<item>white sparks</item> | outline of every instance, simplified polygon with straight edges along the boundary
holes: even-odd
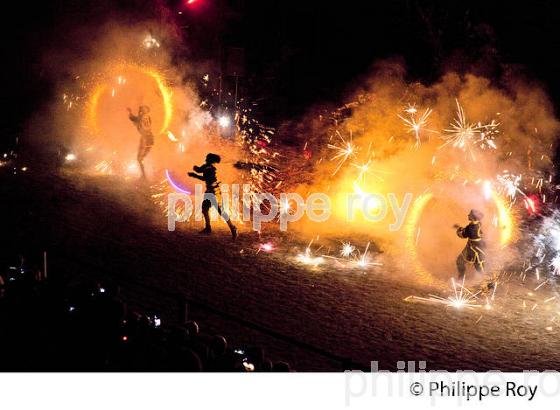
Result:
[[[343,242],[340,251],[340,256],[347,258],[353,255],[356,250],[356,247],[349,242]]]
[[[398,116],[403,120],[406,126],[407,132],[414,134],[416,142],[415,143],[415,147],[418,148],[421,143],[420,135],[421,131],[425,130],[431,132],[436,132],[431,130],[425,129],[428,123],[428,119],[432,112],[433,109],[427,108],[421,116],[417,117],[417,108],[413,105],[409,105],[404,111],[409,115],[405,117],[399,114]]]
[[[331,159],[331,161],[338,160],[338,164],[335,170],[332,175],[335,175],[340,169],[343,164],[350,158],[355,158],[358,151],[357,147],[353,145],[352,140],[352,134],[350,134],[349,140],[345,140],[343,136],[336,130],[336,133],[341,141],[341,145],[329,144],[328,143],[327,147],[336,151],[336,153]]]

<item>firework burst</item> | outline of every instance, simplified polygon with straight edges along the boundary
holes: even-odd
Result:
[[[398,115],[403,121],[406,127],[407,133],[412,133],[415,137],[415,148],[419,148],[421,144],[421,140],[420,136],[422,131],[433,132],[437,132],[432,130],[427,129],[428,119],[432,113],[432,109],[428,108],[419,116],[417,108],[413,105],[409,105],[404,111],[406,113],[406,117],[400,114]]]
[[[439,147],[440,149],[450,145],[455,148],[468,152],[473,160],[476,159],[474,153],[474,147],[477,146],[483,149],[487,148],[496,149],[494,139],[498,132],[499,123],[496,123],[493,119],[489,124],[475,123],[470,123],[467,118],[463,108],[456,99],[457,108],[456,117],[450,125],[448,129],[445,129],[442,138],[445,142]]]
[[[524,192],[520,189],[520,184],[522,179],[522,175],[517,175],[511,174],[506,171],[501,175],[497,175],[497,180],[501,188],[499,192],[507,196],[512,202],[516,197],[517,193],[519,193],[526,197]]]
[[[370,142],[366,155],[366,160],[361,163],[355,162],[351,164],[351,165],[358,170],[358,175],[355,181],[358,184],[365,185],[367,181],[367,176],[371,175],[379,181],[383,181],[382,174],[387,174],[387,172],[379,170],[374,170],[373,165],[372,167],[375,154],[372,149],[372,145]]]
[[[551,215],[543,218],[537,232],[532,235],[533,247],[533,253],[529,258],[528,268],[524,271],[534,270],[538,281],[541,273],[552,275],[560,275],[560,211],[554,211]]]
[[[355,159],[359,148],[354,145],[352,141],[352,134],[351,132],[348,140],[343,137],[341,133],[337,129],[336,134],[340,140],[340,145],[332,144],[328,144],[327,147],[335,151],[335,155],[331,159],[331,161],[339,161],[336,168],[332,175],[334,176],[348,159],[353,158]]]

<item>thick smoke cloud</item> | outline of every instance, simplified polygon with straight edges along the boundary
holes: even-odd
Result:
[[[155,180],[163,174],[163,170],[168,169],[184,183],[190,182],[184,175],[196,164],[200,164],[208,152],[217,151],[223,156],[221,177],[224,182],[232,182],[238,174],[232,165],[241,157],[239,145],[234,141],[219,138],[217,129],[209,112],[201,106],[203,100],[198,96],[197,84],[207,72],[208,64],[191,64],[179,55],[185,47],[174,23],[163,17],[131,23],[126,20],[109,20],[102,24],[85,24],[70,29],[67,35],[70,40],[68,44],[58,44],[44,52],[44,76],[55,84],[55,91],[51,102],[29,122],[28,138],[37,149],[55,150],[61,147],[76,154],[80,160],[87,161],[87,169],[95,173],[103,163],[112,163],[111,173],[122,174],[134,168],[139,137],[136,129],[128,119],[128,106],[135,112],[141,104],[150,106],[156,144],[146,161],[146,169]],[[158,43],[148,44],[151,39]]]
[[[499,210],[484,190],[490,183],[496,193],[501,189],[496,177],[506,172],[521,175],[525,182],[540,178],[548,179],[551,174],[554,145],[560,124],[554,115],[551,102],[542,88],[512,74],[493,80],[471,74],[461,75],[451,71],[432,84],[408,83],[404,66],[396,61],[386,61],[376,65],[374,72],[353,95],[336,121],[324,116],[320,122],[318,113],[311,113],[305,133],[308,151],[314,153],[310,163],[314,168],[307,184],[299,187],[300,193],[327,192],[333,202],[333,216],[329,223],[304,223],[299,226],[306,233],[336,236],[340,238],[374,238],[384,251],[402,257],[411,254],[411,234],[414,251],[425,269],[447,278],[454,273],[454,260],[464,243],[456,237],[452,224],[467,224],[466,215],[472,207],[485,212],[484,226],[493,268],[501,268],[513,255],[502,249],[498,252],[504,228],[499,222]],[[347,203],[342,199],[338,200],[342,193],[356,193],[356,184],[363,192],[387,195],[392,192],[402,201],[406,193],[412,193],[415,199],[429,192],[433,197],[422,211],[414,231],[405,223],[398,232],[389,232],[388,226],[395,221],[390,212],[382,222],[372,223],[359,218],[354,222],[347,222]],[[496,147],[473,145],[471,151],[445,144],[446,131],[457,116],[457,101],[463,109],[468,123],[476,124],[499,123],[499,132],[493,140]],[[433,110],[419,132],[420,144],[415,147],[415,135],[399,116],[407,118],[405,110],[412,105],[417,109],[416,119],[428,109]],[[337,152],[327,144],[343,146],[340,136],[354,145],[357,151],[335,172],[341,160],[334,158]],[[360,167],[369,162],[369,170],[360,177]],[[509,210],[514,217],[519,207],[519,202]],[[410,220],[414,202],[407,216]]]

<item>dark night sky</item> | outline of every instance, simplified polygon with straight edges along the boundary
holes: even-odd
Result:
[[[560,17],[553,2],[535,1],[518,3],[509,1],[432,1],[420,0],[350,1],[328,2],[324,1],[236,0],[196,0],[196,6],[186,11],[180,0],[136,0],[100,1],[55,0],[46,2],[12,2],[16,9],[8,17],[15,25],[3,27],[2,70],[4,89],[3,101],[8,120],[2,127],[2,142],[11,139],[20,132],[26,118],[50,98],[52,86],[41,72],[39,61],[47,47],[63,47],[75,24],[100,23],[109,18],[125,18],[131,20],[153,14],[160,4],[165,4],[174,12],[189,44],[189,58],[197,60],[217,59],[219,45],[245,48],[246,72],[245,84],[251,79],[250,99],[261,99],[261,108],[266,118],[275,122],[302,114],[309,105],[325,101],[338,102],[366,74],[376,60],[398,56],[406,63],[411,80],[434,81],[445,69],[470,70],[497,78],[504,63],[521,67],[530,77],[542,82],[549,91],[557,106],[560,101],[560,60],[556,58],[559,41]],[[181,16],[175,14],[180,7],[185,11]]]

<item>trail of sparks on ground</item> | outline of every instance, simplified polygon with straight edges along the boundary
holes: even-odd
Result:
[[[471,309],[484,307],[484,305],[478,303],[478,297],[481,292],[482,291],[472,292],[464,286],[464,276],[461,283],[456,283],[454,279],[452,279],[452,286],[453,294],[447,297],[443,297],[435,295],[429,295],[429,297],[409,296],[403,300],[408,302],[412,302],[416,301],[428,303],[439,304],[457,309]]]
[[[304,252],[297,255],[297,258],[296,256],[297,261],[303,264],[308,265],[315,267],[316,267],[323,263],[324,262],[324,258],[320,256],[314,256],[311,247],[313,243],[313,238],[309,243]]]
[[[382,263],[370,261],[369,256],[368,258],[369,252],[370,242],[367,243],[363,253],[358,250],[357,247],[348,242],[342,242],[342,245],[337,256],[325,254],[321,255],[321,257],[329,259],[335,262],[338,267],[345,268],[351,268],[364,269],[373,266],[383,266]]]

